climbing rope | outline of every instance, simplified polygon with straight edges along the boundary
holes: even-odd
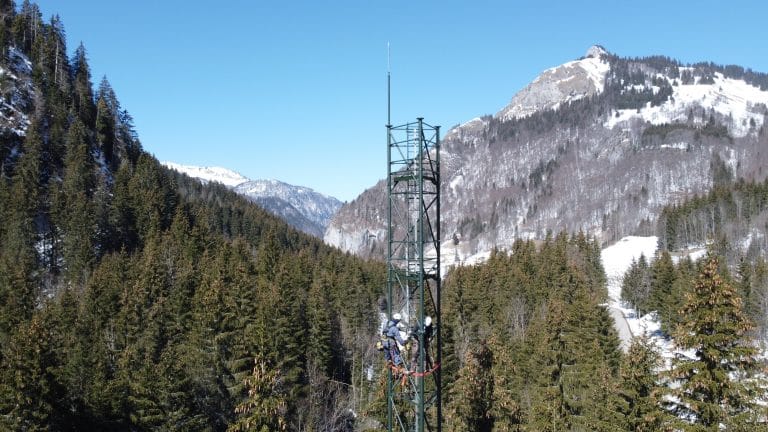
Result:
[[[422,372],[410,371],[404,367],[395,365],[392,361],[387,361],[387,367],[392,370],[394,374],[403,376],[401,378],[402,384],[408,376],[415,377],[422,377],[430,375],[436,371],[441,366],[438,362],[431,368]]]
[[[408,375],[418,377],[422,377],[430,375],[436,371],[438,368],[439,370],[440,364],[436,363],[432,368],[423,372],[412,372]]]

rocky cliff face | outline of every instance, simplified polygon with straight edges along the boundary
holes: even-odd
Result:
[[[589,49],[585,58],[567,63],[557,67],[546,70],[530,84],[516,94],[508,105],[496,114],[496,117],[505,120],[519,119],[547,109],[556,109],[562,104],[592,96],[602,93],[606,76],[611,67],[605,58],[606,52],[600,46],[594,46]]]
[[[542,238],[550,231],[585,231],[607,242],[631,234],[654,234],[656,217],[662,206],[710,190],[717,173],[760,180],[766,177],[768,135],[764,126],[768,100],[768,77],[735,66],[720,67],[709,64],[685,66],[667,58],[624,59],[593,46],[584,58],[547,70],[511,99],[511,103],[493,115],[473,119],[447,132],[442,141],[442,232],[448,240],[455,234],[461,245],[442,254],[461,260],[494,247],[505,247],[517,238]],[[325,232],[325,241],[354,253],[369,256],[384,256],[386,245],[386,186],[383,180],[340,209]]]

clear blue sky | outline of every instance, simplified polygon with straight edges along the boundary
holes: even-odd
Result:
[[[626,57],[662,54],[687,62],[712,61],[721,64],[737,64],[768,73],[768,7],[764,1],[464,1],[384,0],[312,1],[78,0],[38,0],[44,18],[59,14],[64,24],[70,54],[82,40],[87,51],[95,85],[106,74],[124,108],[132,114],[144,148],[160,159],[186,164],[227,167],[251,178],[276,178],[349,201],[386,175],[386,92],[387,42],[391,44],[393,124],[401,124],[423,115],[428,123],[447,128],[480,115],[496,113],[518,91],[545,69],[582,56],[592,44],[601,44],[609,51]]]

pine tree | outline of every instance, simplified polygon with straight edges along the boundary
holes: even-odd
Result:
[[[618,383],[612,371],[605,363],[594,365],[591,374],[591,381],[584,394],[586,402],[581,414],[574,418],[575,430],[587,430],[597,432],[623,432],[621,422],[622,416],[620,412],[621,400],[617,397]]]
[[[648,265],[645,257],[642,253],[637,261],[633,261],[622,281],[621,298],[637,311],[638,315],[643,315],[651,311],[649,302],[650,292],[650,285]]]
[[[94,425],[99,425],[104,429],[119,429],[118,424],[125,424],[125,414],[128,410],[127,392],[127,383],[119,378],[117,356],[125,347],[124,335],[118,333],[117,321],[120,310],[120,296],[131,283],[132,271],[129,258],[124,254],[106,255],[94,270],[80,298],[80,311],[75,330],[77,336],[76,347],[82,354],[75,365],[79,370],[86,371],[81,378],[85,389],[83,397],[85,408]]]
[[[675,268],[670,255],[668,251],[664,250],[652,263],[650,269],[651,278],[650,283],[649,309],[657,311],[658,317],[662,323],[664,329],[668,331],[671,330],[671,324],[677,308],[675,301],[674,284],[676,276]]]
[[[326,377],[332,377],[334,373],[332,341],[333,338],[330,305],[327,295],[328,286],[324,282],[322,277],[317,277],[313,282],[308,293],[307,304],[307,318],[308,324],[307,347],[306,347],[308,367]]]
[[[226,260],[225,246],[213,240],[210,248],[203,253],[200,261],[209,263],[201,276],[201,282],[194,294],[193,303],[192,327],[189,334],[190,356],[187,361],[187,367],[191,376],[195,378],[199,404],[218,431],[234,417],[234,405],[241,400],[241,392],[244,396],[243,381],[248,372],[238,375],[240,369],[248,371],[253,359],[253,352],[242,340],[253,333],[253,328],[238,328],[236,324],[237,313],[234,304],[237,294],[233,295],[228,289],[229,285],[222,274]],[[242,359],[244,366],[239,368],[237,363]]]
[[[93,94],[90,68],[88,64],[85,47],[81,42],[76,50],[71,64],[73,69],[74,83],[73,102],[76,114],[86,127],[93,128],[95,124],[96,110]]]
[[[740,258],[737,270],[738,279],[737,284],[739,295],[743,300],[744,310],[751,322],[755,323],[758,328],[762,319],[759,304],[760,293],[759,284],[759,278],[755,277],[755,271],[750,263],[743,257]]]
[[[280,372],[270,366],[262,356],[257,356],[254,362],[254,367],[251,375],[245,379],[244,383],[248,393],[248,398],[234,409],[237,416],[236,421],[229,426],[227,432],[248,432],[252,431],[263,432],[283,431],[287,430],[287,421],[285,417],[287,408],[280,382]]]
[[[754,415],[755,405],[755,394],[747,383],[756,368],[756,349],[744,337],[752,327],[743,311],[741,300],[732,286],[721,276],[717,256],[709,255],[706,259],[692,291],[687,293],[681,313],[688,318],[680,324],[675,339],[680,350],[693,350],[693,357],[679,355],[673,362],[670,378],[681,384],[673,393],[681,401],[673,407],[678,416],[689,420],[695,430],[718,430],[721,424],[729,425]]]
[[[539,364],[539,374],[536,378],[530,416],[528,424],[535,430],[545,432],[554,432],[568,430],[572,427],[572,416],[573,408],[566,393],[568,368],[574,365],[566,346],[567,342],[565,335],[566,323],[565,308],[561,301],[553,300],[548,303],[545,321],[541,323],[541,327],[536,338],[531,340],[535,347],[533,361]]]
[[[450,402],[446,411],[446,425],[449,430],[456,432],[486,432],[491,430],[493,424],[490,411],[492,402],[493,388],[493,380],[489,373],[492,362],[492,354],[485,344],[481,343],[476,349],[468,352],[464,360],[464,364],[455,383],[450,392]]]
[[[59,216],[61,227],[63,231],[63,256],[68,276],[70,280],[78,282],[85,279],[85,274],[89,271],[95,259],[94,244],[94,233],[96,229],[93,206],[91,201],[96,181],[94,176],[95,164],[92,157],[85,127],[77,118],[70,127],[67,137],[67,150],[62,188],[64,206],[62,210],[64,214]]]
[[[662,365],[661,359],[651,341],[647,337],[643,336],[633,339],[621,367],[621,381],[619,393],[624,402],[621,410],[624,416],[624,429],[633,432],[653,432],[666,430],[671,419],[662,407],[664,387],[659,383],[660,377],[658,371]]]
[[[14,37],[15,45],[20,48],[23,53],[30,53],[35,40],[40,32],[42,17],[38,6],[28,0],[24,0],[19,11],[16,15],[12,27],[12,33]]]
[[[42,139],[38,131],[38,127],[34,122],[28,129],[24,147],[25,151],[18,163],[7,198],[7,206],[3,204],[3,236],[0,240],[0,342],[3,342],[16,326],[31,318],[41,290],[40,279],[38,271],[39,259],[36,248],[39,238],[35,223],[39,210],[42,192],[41,180],[43,168],[41,161],[41,153]]]
[[[675,271],[675,278],[666,310],[668,314],[668,322],[661,322],[662,330],[669,334],[673,334],[675,330],[680,323],[687,320],[686,316],[682,315],[682,307],[686,294],[693,289],[697,275],[696,265],[690,257],[686,257],[678,262]]]
[[[521,371],[514,362],[509,348],[505,346],[497,336],[493,335],[488,341],[488,346],[491,351],[493,361],[490,371],[493,380],[492,391],[492,400],[490,406],[489,415],[493,421],[493,430],[500,431],[520,431],[523,423],[523,413],[521,405],[515,396],[515,382]]]
[[[112,169],[117,168],[117,162],[115,144],[115,121],[112,112],[105,99],[100,97],[96,104],[96,116],[95,123],[96,141],[106,164]]]
[[[752,299],[752,305],[751,309],[756,317],[755,323],[758,337],[764,340],[768,337],[768,264],[764,259],[760,258],[754,266],[753,289],[751,297]]]
[[[57,384],[51,370],[56,366],[56,359],[52,349],[51,338],[51,331],[42,314],[38,313],[28,322],[21,325],[8,345],[4,347],[2,355],[3,361],[0,367],[0,424],[9,430],[42,431],[48,430],[55,419],[57,407],[57,394],[61,392],[56,389]]]
[[[307,275],[308,264],[301,259],[284,257],[280,263],[276,278],[270,290],[270,299],[268,304],[272,304],[272,309],[263,313],[270,317],[271,338],[269,346],[274,356],[272,361],[280,369],[287,388],[287,402],[292,413],[295,408],[295,403],[301,398],[305,396],[306,344],[307,327],[306,310],[306,294],[311,273]]]

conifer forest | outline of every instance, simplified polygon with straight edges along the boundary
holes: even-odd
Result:
[[[374,345],[379,338],[386,272],[385,262],[344,252],[296,229],[221,184],[201,182],[162,166],[142,145],[132,119],[106,78],[92,78],[85,46],[67,47],[63,22],[57,15],[46,21],[35,3],[0,0],[0,68],[0,94],[7,103],[0,108],[17,119],[22,131],[0,127],[0,431],[386,431],[386,363]],[[662,332],[691,354],[665,360],[649,338],[638,337],[624,350],[607,308],[607,280],[598,239],[582,232],[550,232],[544,240],[516,240],[509,250],[495,249],[484,263],[451,268],[443,282],[442,339],[443,431],[768,431],[768,388],[765,359],[758,342],[768,338],[768,264],[757,246],[745,256],[730,246],[746,219],[764,217],[768,204],[768,184],[724,178],[710,194],[666,207],[657,223],[660,253],[635,260],[622,282],[622,299],[640,313],[656,311]],[[714,239],[707,254],[699,260],[671,258],[682,245]]]

